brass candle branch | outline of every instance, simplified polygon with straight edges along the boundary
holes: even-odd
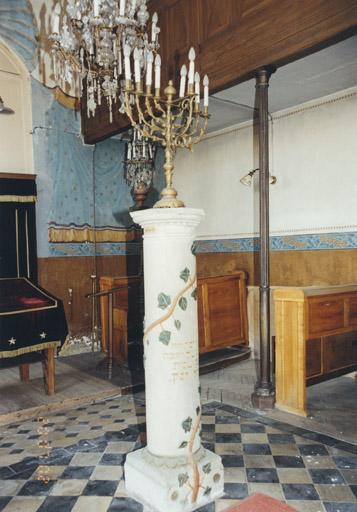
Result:
[[[156,208],[183,207],[184,203],[177,197],[177,193],[172,182],[174,166],[174,159],[177,148],[187,148],[192,149],[193,145],[199,142],[205,134],[209,117],[207,105],[201,109],[197,92],[192,87],[188,87],[187,93],[182,97],[176,97],[177,92],[171,80],[165,88],[163,98],[160,94],[160,89],[155,89],[155,93],[151,93],[151,86],[147,86],[144,93],[141,83],[136,83],[134,88],[132,80],[126,80],[124,91],[124,108],[133,126],[139,130],[143,136],[161,144],[164,148],[165,154],[165,161],[164,166],[166,185],[161,194],[161,199],[153,206]]]

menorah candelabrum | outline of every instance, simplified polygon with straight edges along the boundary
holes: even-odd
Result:
[[[124,96],[124,108],[133,126],[139,130],[143,136],[160,144],[165,148],[165,161],[164,165],[166,185],[161,194],[161,199],[155,204],[153,208],[170,208],[183,207],[184,203],[178,197],[172,183],[175,153],[177,148],[190,148],[200,141],[205,134],[209,117],[208,111],[209,81],[206,74],[203,80],[203,109],[201,109],[201,84],[199,72],[195,72],[195,52],[192,47],[189,52],[189,66],[188,73],[186,65],[182,65],[179,93],[178,95],[170,79],[162,97],[160,88],[161,70],[161,60],[160,55],[149,52],[146,59],[145,91],[140,73],[139,54],[135,51],[133,52],[134,62],[134,81],[131,76],[130,47],[125,47],[124,52],[125,81]],[[155,69],[154,88],[152,83],[153,65]]]

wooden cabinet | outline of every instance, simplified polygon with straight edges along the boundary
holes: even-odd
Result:
[[[353,371],[357,368],[357,285],[323,288],[287,288],[275,290],[274,295],[275,307],[276,349],[276,406],[280,409],[306,416],[306,386]]]
[[[199,347],[200,353],[208,352],[230,346],[248,344],[247,312],[246,301],[247,292],[246,287],[246,276],[244,272],[239,271],[229,275],[203,278],[199,278],[197,284],[197,290],[199,333]],[[105,276],[100,278],[100,291],[105,291],[120,286],[129,286],[129,288],[121,290],[115,293],[113,299],[113,357],[118,360],[127,360],[128,340],[140,341],[142,337],[143,313],[143,294],[141,277],[109,277]],[[102,351],[108,351],[108,297],[102,297],[100,302],[101,312],[102,338]]]

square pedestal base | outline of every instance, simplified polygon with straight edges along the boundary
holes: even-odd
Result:
[[[219,456],[201,447],[194,457],[194,464],[190,464],[188,458],[181,457],[177,459],[173,458],[159,457],[151,455],[146,448],[128,454],[126,460],[124,468],[126,489],[129,495],[144,505],[147,512],[190,512],[195,510],[223,495],[224,479],[222,462]],[[192,503],[193,489],[198,487],[198,492],[196,501]]]

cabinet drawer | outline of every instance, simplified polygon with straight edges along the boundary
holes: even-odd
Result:
[[[316,300],[316,299],[308,301],[308,331],[310,335],[327,332],[342,328],[344,327],[344,298],[332,299],[325,298],[325,299]]]

